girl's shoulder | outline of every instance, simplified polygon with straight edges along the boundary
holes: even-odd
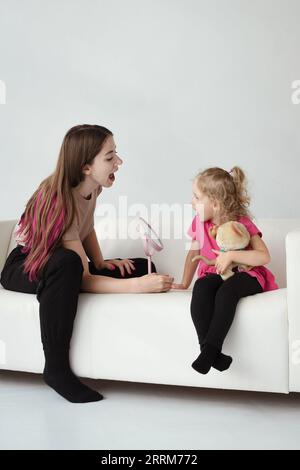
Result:
[[[262,233],[261,231],[250,217],[246,216],[240,216],[237,221],[240,223],[242,223],[247,229],[251,236],[256,235],[260,235],[258,236],[262,237]]]
[[[200,219],[198,215],[196,214],[193,218],[191,223],[187,231],[188,236],[192,238],[193,240],[197,239],[198,240],[200,239],[203,232],[203,228],[204,224]]]

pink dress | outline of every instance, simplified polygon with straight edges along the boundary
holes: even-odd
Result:
[[[220,250],[214,238],[210,237],[209,230],[214,224],[210,221],[201,222],[197,214],[193,220],[191,225],[188,230],[188,234],[193,240],[197,240],[199,242],[199,246],[201,250],[201,254],[209,259],[214,259],[218,256],[210,250]],[[256,277],[261,286],[264,291],[269,291],[277,289],[279,288],[271,271],[264,266],[252,267],[251,270],[245,272],[252,277]],[[254,223],[247,217],[241,216],[237,221],[243,224],[247,229],[251,237],[256,234],[262,237],[262,233]],[[207,273],[212,273],[216,274],[215,266],[208,266],[200,259],[197,272],[198,278],[203,278]]]

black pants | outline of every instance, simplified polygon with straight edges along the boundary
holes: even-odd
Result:
[[[39,303],[39,309],[41,336],[43,348],[52,351],[59,349],[69,348],[78,301],[78,297],[81,290],[83,267],[80,256],[74,251],[63,247],[58,247],[43,268],[40,281],[30,282],[27,274],[23,273],[23,264],[27,254],[20,253],[22,248],[19,244],[8,256],[1,274],[0,282],[4,288],[12,291],[35,294]],[[133,258],[135,269],[130,276],[125,269],[124,278],[139,277],[148,273],[147,259],[141,258]],[[107,269],[97,270],[91,261],[89,261],[89,270],[91,274],[122,278],[119,267],[112,271]],[[152,262],[152,272],[156,272],[155,266]]]
[[[261,293],[263,290],[257,279],[244,272],[238,272],[224,282],[219,274],[208,274],[204,277],[197,280],[194,285],[191,303],[191,315],[198,336],[198,340],[201,348],[206,343],[211,344],[221,350],[224,341],[233,321],[235,314],[237,305],[239,300],[244,297],[256,294]]]

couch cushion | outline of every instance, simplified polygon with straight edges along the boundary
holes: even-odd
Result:
[[[228,371],[221,373],[213,369],[205,376],[200,375],[191,368],[190,364],[199,353],[196,334],[190,315],[191,291],[175,291],[158,294],[98,294],[80,293],[77,316],[75,320],[70,357],[74,372],[85,377],[155,383],[234,389],[288,392],[288,342],[286,296],[286,289],[280,289],[275,291],[259,294],[242,299],[238,305],[235,319],[224,345],[224,352],[233,355],[233,364]],[[43,372],[43,353],[40,338],[38,309],[39,305],[34,295],[7,291],[3,289],[0,293],[0,324],[1,338],[6,348],[6,363],[0,366],[5,369]]]

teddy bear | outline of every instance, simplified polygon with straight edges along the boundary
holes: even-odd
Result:
[[[218,226],[215,226],[210,229],[210,236],[215,238],[216,242],[219,247],[220,251],[224,252],[238,250],[242,250],[249,246],[250,239],[250,235],[248,231],[244,225],[236,221],[229,221],[225,223]],[[235,274],[233,268],[237,267],[241,270],[250,270],[251,266],[236,263],[232,263],[229,267],[221,276],[223,280],[226,280]],[[204,261],[207,265],[211,266],[215,266],[215,259],[209,259],[201,255],[197,255],[192,259],[193,263],[196,260],[200,260]]]

